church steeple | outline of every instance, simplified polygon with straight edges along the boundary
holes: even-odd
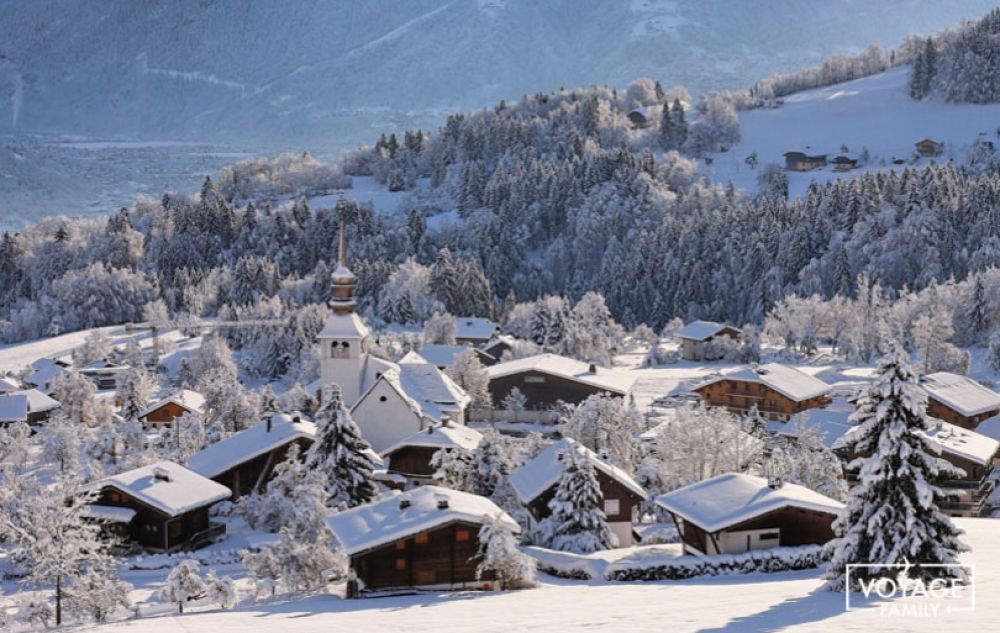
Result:
[[[347,267],[346,248],[346,231],[345,227],[346,203],[341,192],[337,205],[337,210],[339,214],[340,226],[338,257],[338,267],[332,274],[332,294],[330,305],[335,314],[348,314],[353,312],[356,305],[354,298],[354,291],[357,279],[351,270]]]

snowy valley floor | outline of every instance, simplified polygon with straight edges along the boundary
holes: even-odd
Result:
[[[123,632],[162,633],[221,633],[254,631],[262,633],[352,631],[360,633],[475,631],[481,633],[520,631],[620,631],[642,632],[733,631],[983,631],[994,630],[1000,617],[1000,523],[986,519],[958,519],[972,549],[963,560],[976,566],[976,611],[928,617],[883,616],[877,604],[845,614],[844,594],[821,591],[818,570],[766,575],[762,574],[644,583],[621,583],[565,581],[542,575],[539,589],[508,593],[467,593],[437,594],[347,601],[331,596],[316,596],[293,602],[247,605],[232,610],[146,618],[98,628],[104,633]]]

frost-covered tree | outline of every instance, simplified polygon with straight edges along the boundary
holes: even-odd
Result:
[[[559,429],[562,435],[576,439],[584,446],[601,455],[606,455],[614,463],[630,472],[634,470],[636,459],[635,435],[642,430],[643,422],[642,417],[634,407],[621,398],[602,394],[593,394],[573,408],[568,417],[564,419]]]
[[[236,510],[253,529],[271,532],[277,532],[281,527],[289,524],[296,510],[297,498],[296,491],[307,477],[307,473],[312,472],[319,476],[318,471],[307,470],[303,462],[298,442],[289,446],[284,460],[275,466],[271,479],[267,483],[263,491],[256,491],[240,499],[236,505]]]
[[[451,365],[444,372],[470,396],[472,408],[489,408],[493,404],[489,390],[489,380],[484,367],[476,351],[469,347],[456,355]]]
[[[210,569],[207,573],[204,580],[205,588],[205,597],[210,602],[218,605],[223,609],[230,609],[238,603],[239,597],[235,582],[229,577],[219,577],[214,570]]]
[[[988,347],[988,355],[987,360],[990,367],[995,371],[1000,371],[1000,330],[996,330],[990,337]]]
[[[469,490],[473,487],[472,480],[472,475],[474,464],[471,451],[460,447],[451,447],[437,450],[431,457],[430,466],[434,469],[433,478],[441,486],[458,490]]]
[[[521,552],[518,548],[518,542],[514,529],[498,514],[485,517],[478,533],[479,547],[477,557],[479,561],[476,571],[477,578],[482,578],[487,575],[492,575],[502,590],[533,585],[535,574],[534,560]]]
[[[109,616],[119,609],[131,609],[132,605],[129,593],[134,589],[131,584],[121,580],[113,570],[97,570],[89,567],[83,574],[72,577],[65,589],[67,610],[81,619],[88,618],[99,624],[106,622]]]
[[[72,473],[78,467],[82,443],[81,438],[81,429],[69,420],[60,410],[52,416],[42,431],[42,443],[43,453],[50,462],[58,464],[61,473]]]
[[[52,381],[51,389],[52,397],[60,402],[60,412],[69,422],[85,428],[95,426],[100,415],[106,413],[106,407],[101,407],[96,399],[96,388],[93,382],[75,372],[63,372]]]
[[[602,506],[603,497],[593,464],[574,447],[562,454],[563,471],[558,481],[553,498],[549,502],[550,514],[539,523],[536,538],[539,543],[552,549],[582,553],[589,553],[616,547],[619,541],[609,527]]]
[[[490,429],[484,429],[479,445],[471,452],[472,468],[470,474],[470,479],[466,491],[483,496],[490,497],[494,495],[498,489],[503,487],[514,466],[509,439]]]
[[[27,464],[32,444],[31,440],[32,432],[31,428],[26,422],[16,422],[0,427],[0,464],[5,463],[12,465],[22,470]]]
[[[137,367],[133,366],[119,374],[116,380],[116,399],[119,404],[119,414],[126,420],[137,420],[139,416],[147,407],[155,389],[155,383],[141,365]]]
[[[172,568],[165,581],[158,591],[159,596],[162,600],[178,605],[178,613],[183,613],[184,603],[204,597],[207,589],[204,579],[201,577],[200,564],[196,559],[185,559]]]
[[[317,427],[315,440],[306,453],[306,467],[322,472],[327,479],[326,487],[329,507],[354,507],[368,502],[375,496],[376,490],[373,478],[374,463],[370,455],[371,449],[344,405],[339,387],[332,384],[324,395],[323,402],[315,417]]]
[[[527,401],[526,397],[518,387],[513,387],[505,396],[501,402],[501,408],[505,411],[515,414],[526,410]]]
[[[958,554],[968,548],[958,539],[962,533],[938,507],[947,495],[936,485],[941,479],[962,475],[960,470],[936,456],[924,432],[932,428],[926,412],[926,396],[904,350],[897,343],[880,362],[877,380],[856,399],[856,410],[852,417],[857,429],[846,437],[845,447],[857,456],[847,467],[858,473],[859,484],[850,491],[846,508],[833,524],[836,537],[828,546],[832,559],[826,574],[828,589],[844,590],[846,566],[852,563],[906,565],[905,574],[926,581],[935,578],[965,578],[962,568],[924,566],[956,563]],[[862,581],[895,576],[902,568],[858,567],[852,571],[852,591]]]
[[[424,323],[423,334],[424,343],[431,344],[455,344],[456,329],[455,318],[451,315],[445,312],[436,312]]]
[[[111,355],[113,349],[111,341],[103,329],[94,329],[88,335],[82,344],[73,350],[72,355],[73,363],[75,367],[84,367],[92,363],[108,359]]]
[[[764,470],[768,476],[779,478],[783,481],[801,485],[837,500],[845,500],[847,492],[847,484],[843,477],[843,468],[840,459],[824,444],[819,431],[814,427],[808,427],[800,420],[789,430],[787,435],[779,436],[772,440],[770,454],[764,458]]]

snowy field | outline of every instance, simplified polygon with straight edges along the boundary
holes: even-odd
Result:
[[[151,617],[96,628],[101,632],[132,631],[147,633],[220,633],[252,631],[263,633],[349,631],[407,633],[464,631],[472,629],[480,633],[519,631],[631,631],[635,632],[740,631],[878,631],[921,632],[995,630],[1000,614],[1000,541],[996,536],[996,524],[986,519],[958,519],[973,550],[962,561],[976,565],[976,610],[972,613],[950,613],[935,617],[883,615],[880,604],[870,604],[857,611],[845,612],[844,594],[822,591],[819,570],[643,583],[582,582],[556,579],[542,575],[538,589],[506,593],[441,593],[347,601],[331,595],[311,596],[300,600],[244,605],[231,610]]]
[[[914,143],[925,138],[946,142],[945,154],[937,159],[921,159],[918,164],[933,160],[961,159],[970,144],[983,132],[988,140],[997,141],[996,131],[1000,122],[1000,104],[982,105],[949,104],[939,101],[912,101],[908,93],[908,67],[900,67],[874,76],[797,93],[784,98],[784,104],[778,108],[739,112],[741,141],[728,152],[715,156],[710,170],[715,180],[723,184],[730,178],[739,189],[755,190],[757,174],[763,165],[774,161],[784,166],[783,153],[790,151],[834,155],[845,144],[851,152],[859,152],[866,146],[870,153],[869,169],[901,169],[903,165],[892,165],[893,158],[903,158],[908,164],[914,152]],[[789,190],[792,197],[801,195],[813,180],[820,182],[859,173],[861,169],[838,174],[828,167],[808,172],[789,172]],[[755,171],[743,161],[753,152],[757,153],[759,163]]]

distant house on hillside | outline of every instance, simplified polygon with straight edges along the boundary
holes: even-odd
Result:
[[[502,359],[504,353],[512,349],[516,340],[511,336],[498,334],[485,343],[480,345],[479,349],[496,360],[486,364],[494,364]]]
[[[12,424],[19,422],[27,422],[28,416],[28,398],[24,395],[5,394],[0,396],[0,423],[5,425]]]
[[[696,483],[657,497],[656,503],[672,514],[682,538],[685,553],[700,555],[730,554],[782,546],[824,544],[833,538],[832,522],[845,505],[837,501],[802,486],[745,474],[729,473]]]
[[[25,422],[29,424],[37,424],[48,420],[51,412],[59,407],[60,403],[47,395],[35,389],[28,389],[4,393],[0,393],[0,423],[5,424],[17,422]]]
[[[171,428],[175,419],[189,413],[194,413],[200,415],[204,413],[205,399],[201,394],[195,391],[185,389],[173,394],[150,405],[138,416],[145,429],[158,428]]]
[[[787,420],[794,414],[813,408],[822,408],[830,403],[829,393],[832,388],[828,384],[795,368],[775,363],[754,365],[732,372],[713,377],[692,389],[710,406],[725,407],[741,414],[749,412],[754,406],[763,415],[773,420]]]
[[[833,166],[835,171],[843,172],[853,170],[859,165],[860,158],[852,154],[839,154],[829,161]]]
[[[209,521],[209,507],[230,497],[229,489],[173,462],[161,461],[115,475],[91,484],[98,496],[89,509],[90,518],[103,524],[108,533],[124,541],[125,545],[136,545],[151,551],[166,552],[196,549],[212,543],[225,533],[225,524]]]
[[[633,129],[641,129],[649,127],[652,125],[652,120],[648,111],[645,107],[641,106],[630,111],[627,116]]]
[[[491,588],[493,579],[492,572],[477,578],[479,542],[478,535],[485,517],[497,516],[516,533],[521,528],[492,501],[484,497],[435,486],[422,486],[406,492],[385,496],[373,502],[330,515],[325,522],[349,558],[351,568],[366,590],[380,590],[422,588],[447,589]]]
[[[929,157],[939,156],[943,151],[944,144],[941,142],[937,142],[928,138],[922,140],[915,143],[915,147],[917,152],[920,156]]]
[[[467,344],[479,346],[486,343],[496,335],[499,331],[499,326],[494,322],[488,319],[479,317],[455,317],[456,333],[455,338],[457,344]]]
[[[808,155],[800,151],[791,151],[784,154],[786,169],[792,171],[801,171],[799,172],[809,171],[826,166],[828,157],[824,154],[820,155]]]
[[[113,363],[105,360],[106,361],[97,361],[86,366],[75,370],[80,374],[93,382],[96,386],[98,390],[112,390],[116,388],[118,376],[129,370],[129,367]]]
[[[441,449],[459,449],[472,452],[482,440],[482,435],[474,429],[446,421],[440,425],[432,426],[420,431],[384,450],[381,455],[385,459],[387,474],[404,478],[407,484],[414,485],[430,484],[434,482],[433,476],[435,469],[431,465],[432,456]]]
[[[681,342],[681,357],[687,360],[701,361],[706,359],[706,350],[711,342],[720,337],[727,337],[733,340],[739,340],[742,334],[740,329],[725,324],[709,321],[692,321],[677,331],[676,336]]]
[[[947,372],[937,372],[923,376],[921,383],[928,395],[928,403],[927,410],[929,415],[967,429],[974,429],[983,421],[1000,413],[1000,395],[969,377]]]
[[[520,467],[511,474],[509,480],[520,500],[528,509],[534,521],[540,521],[551,514],[549,505],[563,471],[563,459],[567,451],[576,451],[578,456],[589,461],[593,465],[602,493],[602,508],[607,518],[608,525],[617,537],[621,547],[629,546],[634,543],[633,524],[638,518],[638,505],[647,498],[646,492],[627,472],[613,465],[573,439],[565,438],[542,450],[536,457]]]

